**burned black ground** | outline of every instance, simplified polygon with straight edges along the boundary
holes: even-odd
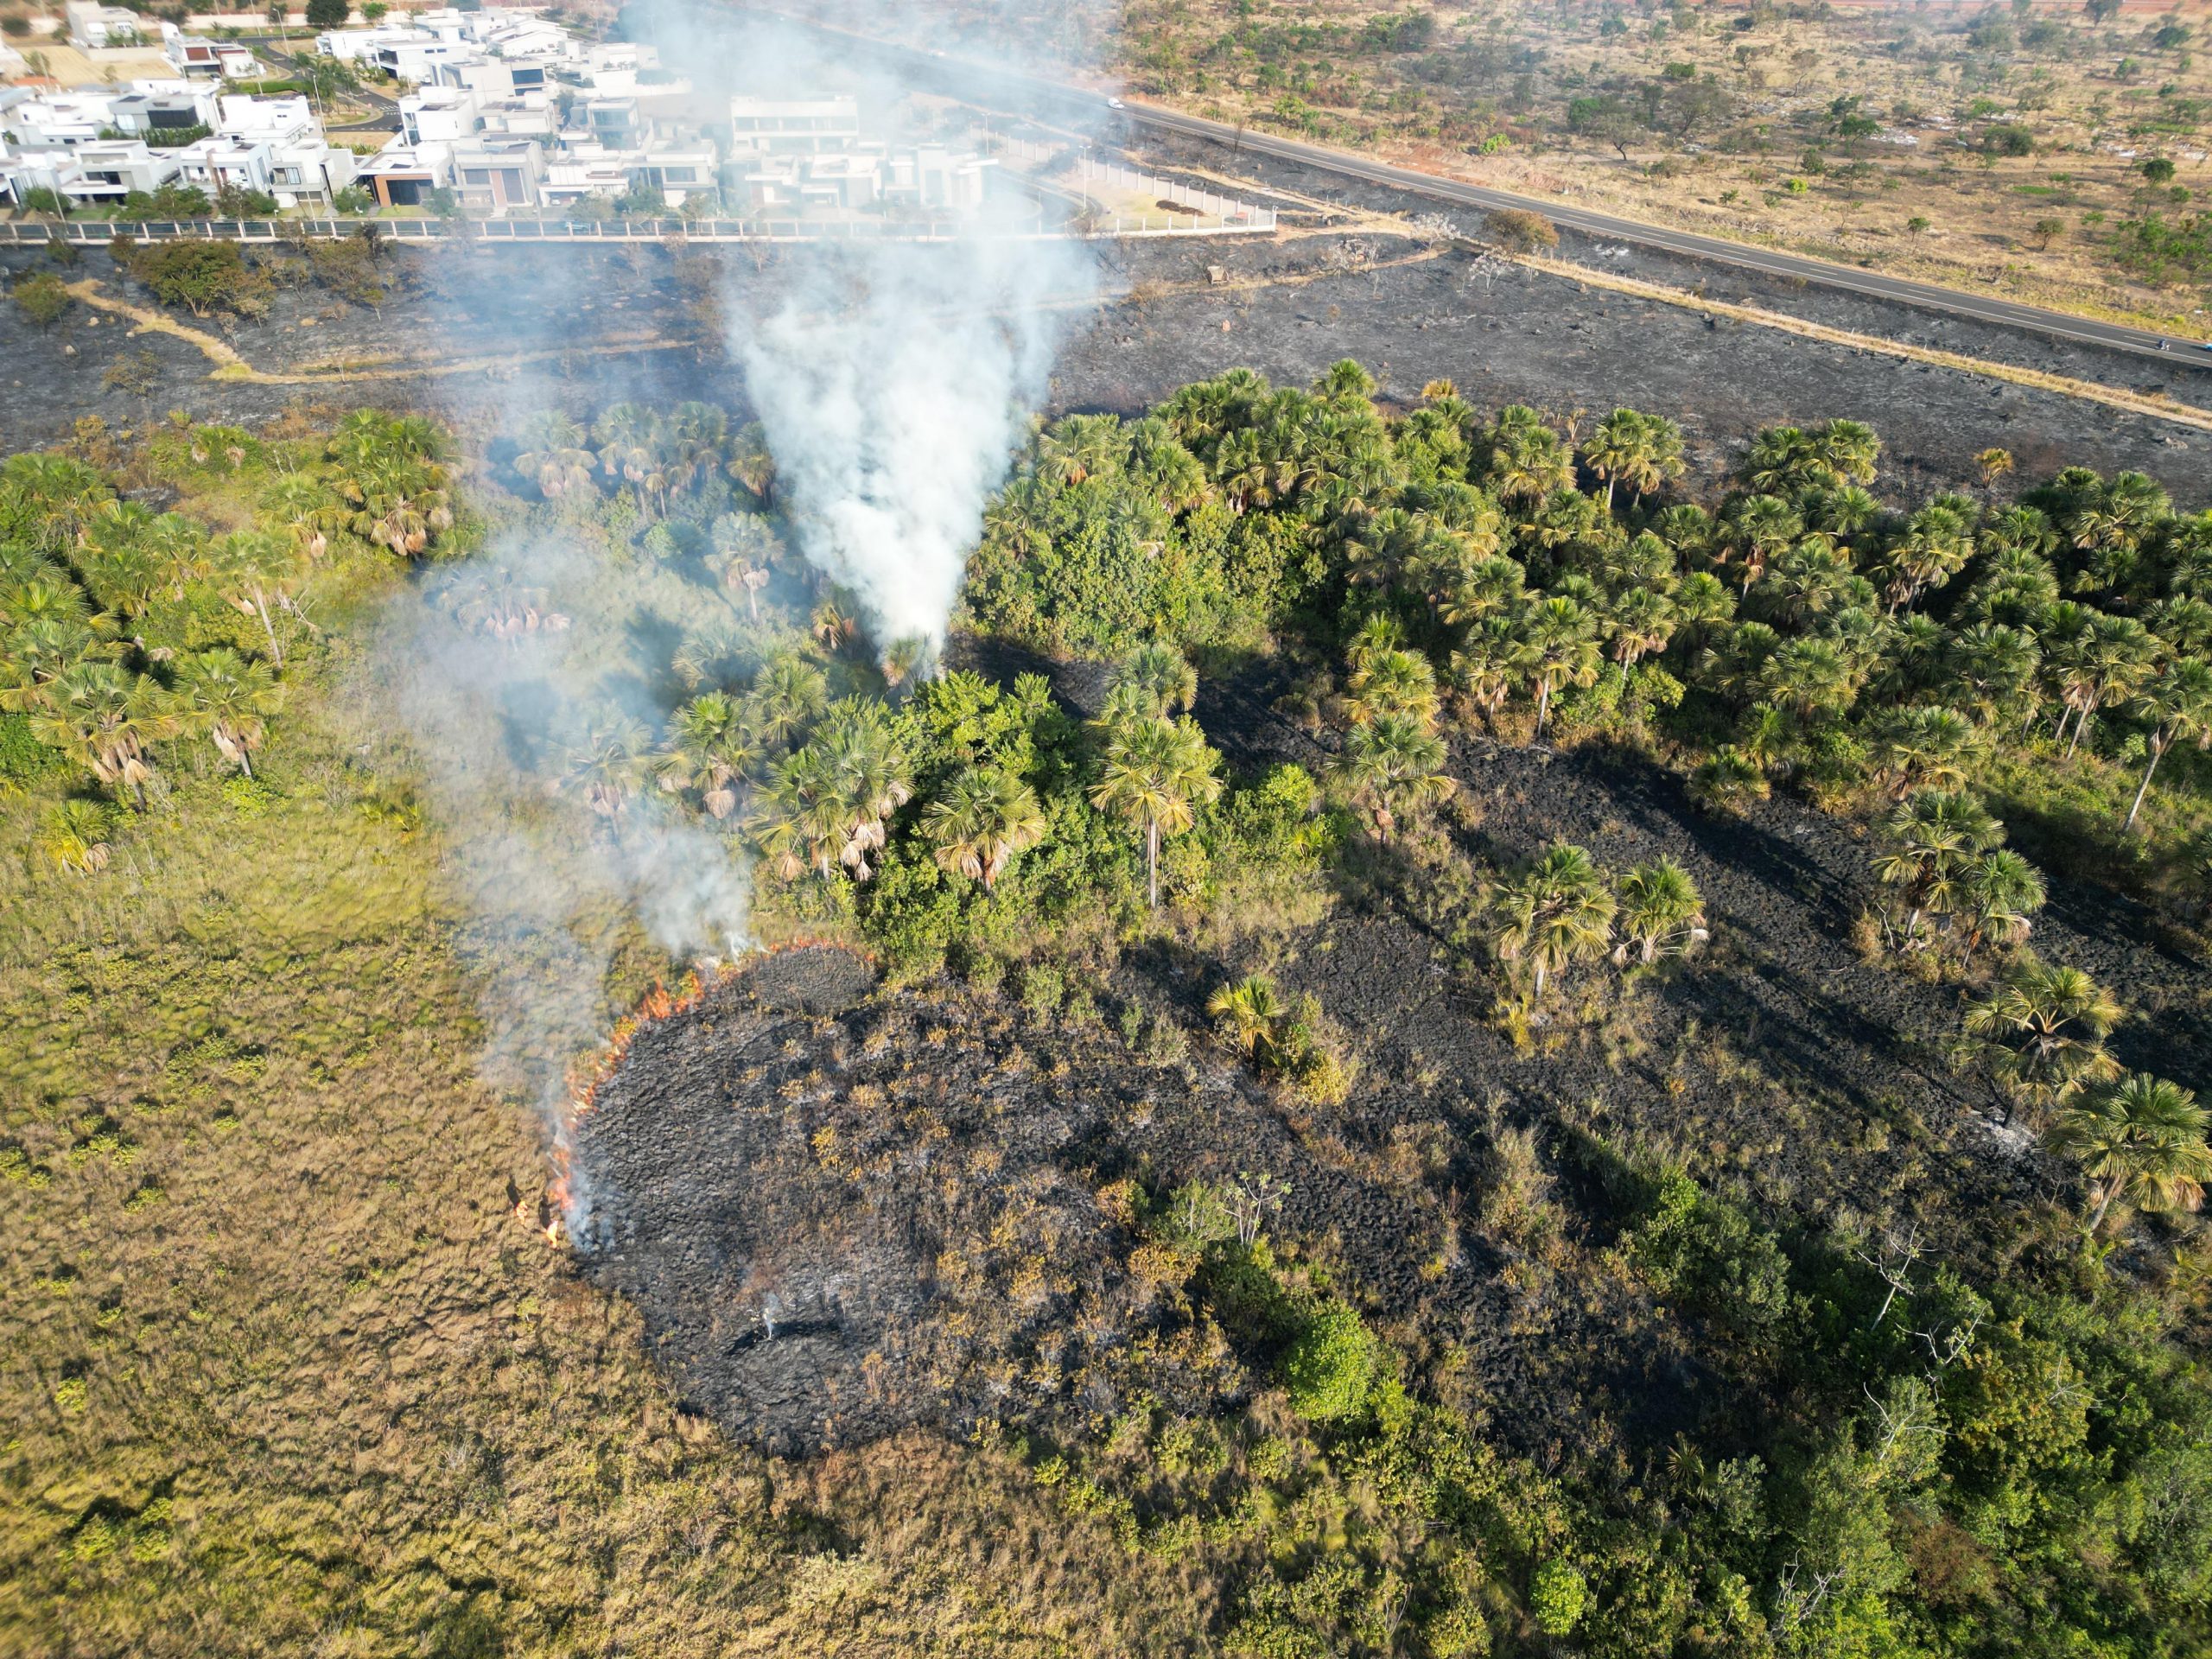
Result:
[[[1845,416],[1873,423],[1890,444],[1883,492],[1902,499],[1971,478],[1974,454],[1993,444],[2012,449],[2029,480],[2069,464],[2151,472],[2187,507],[2212,498],[2212,433],[2049,392],[1732,322],[1452,250],[1433,253],[1402,238],[1347,232],[1284,238],[1102,244],[1105,301],[1069,296],[1068,333],[1045,410],[1140,410],[1192,378],[1240,365],[1300,385],[1343,356],[1358,357],[1380,376],[1385,399],[1409,402],[1428,379],[1450,377],[1478,404],[1523,401],[1562,416],[1626,404],[1682,422],[1699,486],[1725,473],[1760,425]],[[748,302],[777,291],[806,255],[704,246],[688,251],[684,282],[667,250],[645,244],[621,250],[541,246],[389,253],[397,291],[379,312],[349,305],[313,289],[278,290],[264,320],[193,325],[226,336],[257,369],[299,382],[214,379],[210,360],[189,343],[78,308],[54,329],[35,330],[15,307],[0,308],[0,437],[16,448],[59,441],[86,414],[128,428],[180,410],[198,418],[251,423],[293,410],[418,404],[468,431],[500,432],[518,409],[557,406],[584,415],[626,397],[664,404],[693,396],[744,409],[742,375],[726,356],[711,315],[740,315],[741,306],[702,302],[724,286]],[[2044,343],[1910,313],[1862,316],[1864,302],[1806,292],[1780,307],[1816,320],[2133,386],[2144,378],[2136,365],[2075,359]],[[67,272],[143,304],[148,297],[102,253],[88,253]],[[109,383],[117,359],[152,353],[154,378],[143,391]],[[0,257],[10,278],[44,257],[13,251]],[[1726,293],[1764,305],[1777,298],[1738,282]],[[1209,264],[1230,280],[1210,286]]]

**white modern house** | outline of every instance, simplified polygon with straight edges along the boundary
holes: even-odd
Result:
[[[69,43],[82,49],[93,50],[142,44],[156,33],[153,22],[138,13],[122,7],[102,5],[96,0],[67,0],[63,14]]]
[[[981,207],[992,161],[938,143],[893,145],[861,138],[857,100],[842,97],[780,100],[741,96],[731,101],[731,174],[737,198],[752,212],[858,211],[888,206],[967,213]]]
[[[398,99],[401,143],[416,145],[427,141],[449,143],[467,137],[478,130],[478,99],[474,92],[463,87],[429,86]]]
[[[858,101],[849,95],[829,98],[778,100],[741,96],[731,99],[732,160],[743,162],[770,156],[812,155],[845,151],[861,143]]]

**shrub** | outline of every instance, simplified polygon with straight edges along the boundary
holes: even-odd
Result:
[[[1540,1629],[1550,1637],[1563,1637],[1572,1633],[1580,1621],[1587,1605],[1587,1584],[1580,1570],[1568,1561],[1554,1559],[1541,1565],[1532,1576],[1529,1595],[1530,1611]]]
[[[16,303],[29,321],[41,327],[49,327],[65,314],[72,300],[60,278],[49,271],[36,271],[17,281],[10,292]]]
[[[1312,1315],[1284,1357],[1283,1377],[1293,1407],[1304,1417],[1316,1422],[1344,1422],[1360,1417],[1366,1408],[1381,1359],[1377,1342],[1356,1310],[1341,1301],[1331,1300]]]
[[[205,317],[219,309],[242,315],[259,315],[268,308],[268,283],[246,264],[237,244],[211,240],[187,239],[140,246],[130,258],[130,272],[165,304],[187,306],[196,316]]]
[[[1485,225],[1491,236],[1503,245],[1514,251],[1529,253],[1557,247],[1560,239],[1556,227],[1548,219],[1532,211],[1522,209],[1499,209],[1486,214]]]

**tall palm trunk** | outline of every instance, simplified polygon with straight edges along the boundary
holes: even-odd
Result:
[[[275,665],[281,668],[283,661],[263,589],[257,582],[251,589],[257,613],[263,622]]]
[[[2087,1230],[2088,1236],[2093,1239],[2099,1230],[2109,1206],[2118,1193],[2121,1183],[2114,1178],[2102,1183],[2102,1193],[2091,1216]]]
[[[2142,806],[2150,782],[2168,743],[2160,741],[2158,734],[2154,731],[2150,742],[2151,758],[2123,826],[2124,831],[2133,827]]]

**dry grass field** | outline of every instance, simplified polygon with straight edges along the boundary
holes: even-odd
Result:
[[[1363,149],[1439,172],[1649,219],[2203,336],[2211,335],[2212,221],[2204,216],[2212,150],[2212,10],[2198,3],[2094,16],[2075,7],[1931,6],[1516,4],[1504,0],[1400,9],[1268,0],[1130,0],[1118,39],[1119,62],[1137,92],[1219,118]]]

